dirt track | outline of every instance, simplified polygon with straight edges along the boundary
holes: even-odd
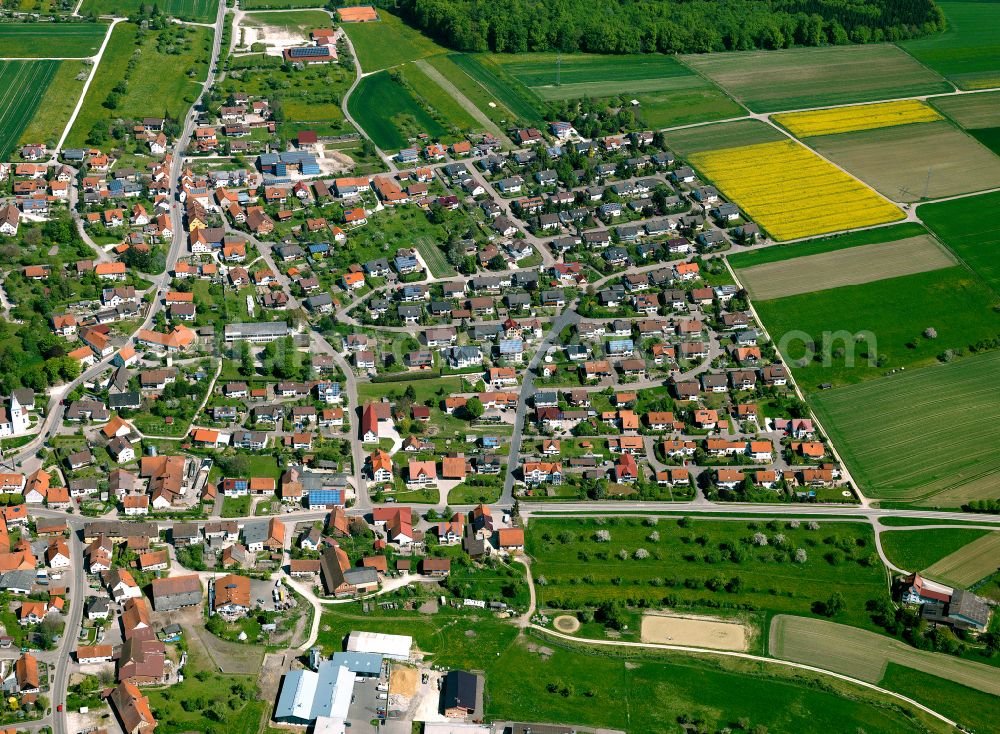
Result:
[[[716,620],[708,617],[686,616],[677,616],[662,614],[645,614],[642,619],[641,638],[643,642],[688,645],[722,650],[745,651],[748,647],[748,636],[746,627],[740,623]]]

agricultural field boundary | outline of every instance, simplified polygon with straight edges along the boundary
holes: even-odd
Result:
[[[923,571],[928,577],[961,587],[969,587],[997,571],[1000,566],[1000,532],[992,532],[966,545],[938,561]]]

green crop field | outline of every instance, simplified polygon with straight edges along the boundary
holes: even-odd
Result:
[[[171,26],[168,30],[147,34],[141,45],[137,63],[127,83],[127,90],[113,111],[104,106],[109,94],[122,79],[130,59],[137,50],[137,25],[122,22],[115,29],[78,116],[65,144],[71,146],[83,146],[95,123],[116,118],[135,119],[154,114],[167,114],[178,119],[184,116],[197,95],[198,82],[206,78],[211,47],[212,29],[199,26]],[[160,34],[170,33],[171,43],[162,46],[158,43]],[[178,40],[178,33],[184,33],[184,40]],[[171,52],[179,46],[180,53]]]
[[[713,81],[737,100],[756,112],[770,112],[911,96],[952,91],[952,86],[893,45],[856,45],[682,56],[684,62]]]
[[[807,143],[821,154],[867,183],[893,201],[914,202],[1000,187],[1000,159],[971,136],[947,121],[894,126],[835,135],[807,138]]]
[[[743,120],[739,121],[726,122],[667,132],[665,136],[668,147],[681,156],[688,156],[694,153],[786,140],[786,136],[766,123],[756,120]]]
[[[992,730],[996,725],[995,712],[998,703],[997,698],[972,688],[948,681],[932,674],[890,662],[887,666],[885,674],[879,683],[881,687],[900,693],[927,706],[964,726],[966,731],[987,732]]]
[[[907,222],[901,224],[882,227],[770,247],[744,252],[728,257],[729,262],[734,269],[741,270],[760,265],[861,246],[895,241],[926,234],[926,229],[918,223]]]
[[[434,68],[456,87],[460,92],[493,122],[502,128],[515,119],[515,115],[495,96],[489,92],[487,88],[464,71],[455,63],[453,55],[438,55],[428,58],[425,62]]]
[[[408,64],[400,68],[403,77],[414,93],[437,112],[442,122],[457,131],[466,131],[480,128],[479,124],[461,104],[454,99],[416,64]]]
[[[376,145],[385,150],[392,150],[408,147],[411,138],[422,132],[426,133],[432,138],[442,138],[448,131],[425,111],[404,86],[394,81],[387,72],[379,72],[362,79],[349,99],[348,106],[352,116],[372,138]]]
[[[965,267],[957,266],[931,271],[758,302],[755,308],[802,386],[809,391],[826,382],[835,386],[860,382],[881,376],[894,369],[907,369],[936,364],[938,356],[948,350],[964,350],[981,341],[994,339],[1000,331],[1000,311],[995,309],[997,296]],[[926,338],[923,333],[930,328],[936,330],[937,338]]]
[[[450,277],[456,276],[457,272],[448,262],[444,252],[431,237],[422,236],[415,238],[414,242],[417,248],[432,274],[435,278]]]
[[[80,97],[87,76],[91,68],[81,61],[57,61],[57,69],[29,123],[21,135],[19,143],[47,142],[52,148],[63,132],[70,118],[72,111]]]
[[[866,492],[876,498],[907,502],[923,506],[956,507],[972,499],[996,496],[995,476],[1000,469],[1000,454],[992,450],[1000,439],[1000,401],[995,400],[995,377],[1000,369],[1000,352],[990,352],[935,366],[815,394],[810,398],[813,407],[854,477]]]
[[[989,128],[1000,126],[1000,92],[984,92],[974,94],[952,95],[933,98],[929,101],[933,106],[964,128],[968,129]]]
[[[923,222],[1000,297],[1000,226],[994,214],[1000,204],[1000,193],[992,193],[974,197],[970,197],[949,202],[924,205],[918,208],[918,214]]]
[[[539,99],[518,81],[506,74],[498,64],[492,62],[490,55],[474,54],[453,54],[449,56],[454,64],[480,85],[516,116],[519,122],[540,127],[544,126],[543,109]]]
[[[901,640],[823,620],[780,615],[772,619],[770,634],[769,652],[775,657],[820,667],[874,683],[882,679],[889,661],[919,670],[933,670],[936,676],[995,696],[1000,695],[1000,677],[995,666],[962,659],[951,655],[915,649]]]
[[[34,58],[39,57],[84,58],[92,56],[98,52],[107,32],[108,24],[94,23],[14,23],[0,25],[0,54],[4,58]]]
[[[990,531],[973,529],[932,528],[934,529],[885,531],[881,533],[881,541],[884,551],[891,562],[900,568],[910,571],[922,571],[971,542],[987,534]]]
[[[845,609],[835,618],[853,625],[871,627],[864,603],[886,595],[884,568],[875,553],[872,527],[863,524],[828,523],[815,530],[779,521],[771,525],[711,520],[692,520],[689,527],[681,527],[676,520],[663,521],[653,527],[634,519],[614,519],[602,525],[590,519],[535,519],[528,526],[527,549],[533,560],[533,571],[542,607],[576,609],[616,599],[642,607],[714,607],[811,615],[817,603],[827,600],[833,587],[845,596]],[[768,546],[752,546],[751,538],[759,531],[768,537]],[[799,565],[791,560],[797,548],[806,550],[807,560]],[[636,559],[633,554],[641,547],[650,553],[647,559]],[[596,534],[605,529],[610,535],[610,541],[599,542]],[[655,530],[660,540],[649,539]]]
[[[958,549],[924,569],[928,577],[961,587],[968,587],[1000,571],[1000,532],[990,532],[983,537],[977,539]]]
[[[939,4],[947,19],[948,29],[934,36],[906,41],[899,44],[922,63],[946,77],[963,89],[973,89],[1000,86],[1000,4],[993,2],[954,2],[942,0]]]
[[[0,159],[6,160],[18,142],[24,130],[40,105],[47,89],[62,62],[54,61],[0,61]]]
[[[416,30],[407,25],[398,17],[380,8],[378,22],[362,23],[347,23],[342,26],[353,44],[358,59],[365,72],[375,71],[392,67],[422,58],[447,53],[445,49]]]
[[[156,4],[163,14],[185,20],[200,22],[215,22],[219,0],[159,0]],[[79,12],[83,14],[94,13],[101,15],[136,16],[143,4],[149,8],[154,4],[140,0],[84,0]]]

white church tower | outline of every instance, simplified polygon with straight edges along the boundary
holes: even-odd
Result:
[[[11,399],[9,417],[13,432],[15,436],[24,434],[28,432],[30,425],[29,419],[24,409],[19,402],[16,396],[12,394]]]

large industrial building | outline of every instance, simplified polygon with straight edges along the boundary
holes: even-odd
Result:
[[[376,653],[388,658],[399,660],[409,660],[412,644],[412,637],[408,636],[369,632],[353,631],[348,635],[347,646],[347,652],[359,652]]]
[[[315,724],[327,732],[343,732],[353,694],[356,674],[343,665],[330,661],[323,661],[316,670],[293,670],[285,675],[275,713],[275,721],[286,724],[304,726]]]

